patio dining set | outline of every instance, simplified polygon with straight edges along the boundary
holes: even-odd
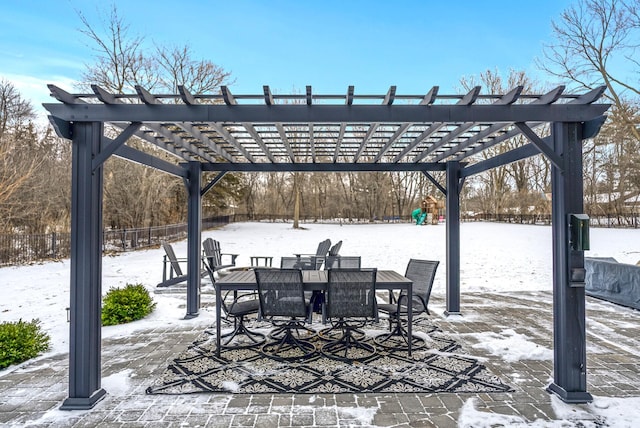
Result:
[[[280,361],[298,361],[319,353],[329,358],[344,361],[362,361],[375,354],[378,347],[405,350],[410,357],[412,350],[425,346],[424,340],[412,334],[413,315],[419,313],[429,314],[427,305],[439,261],[410,259],[404,274],[389,270],[361,267],[361,256],[339,256],[342,240],[333,246],[328,239],[319,244],[316,253],[281,257],[280,266],[273,266],[272,257],[254,256],[251,261],[262,261],[261,265],[245,267],[232,267],[226,270],[215,269],[215,265],[205,258],[204,268],[215,288],[216,298],[216,355],[225,349],[248,348],[259,348],[264,355]],[[389,320],[389,330],[367,341],[366,324],[379,321],[379,313]],[[257,328],[247,322],[251,318],[260,322],[257,326],[267,324],[268,328]],[[223,316],[225,321],[233,325],[230,331],[222,332]],[[314,322],[315,313],[322,315]]]

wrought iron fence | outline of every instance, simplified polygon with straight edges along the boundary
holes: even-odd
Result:
[[[26,234],[0,234],[0,266],[25,264],[48,260],[54,260],[70,257],[70,233]],[[103,230],[103,252],[123,252],[157,246],[163,240],[172,241],[187,238],[187,223],[162,226],[113,230],[107,229]],[[545,214],[536,215],[526,214],[478,214],[473,216],[461,215],[461,221],[486,221],[525,224],[534,224],[551,225],[551,215]],[[235,215],[210,217],[203,220],[203,230],[231,223],[244,221],[291,222],[293,218],[287,214],[233,214]],[[597,227],[609,227],[636,228],[640,227],[640,212],[622,215],[614,214],[590,215],[590,225]],[[309,216],[300,218],[301,223],[334,223],[349,224],[379,222],[388,223],[413,222],[412,216],[396,216],[370,219],[340,218],[323,218]]]
[[[45,234],[0,234],[0,266],[25,264],[48,260],[62,259],[69,257],[70,249],[71,233],[54,233]],[[156,246],[163,240],[171,241],[185,238],[187,234],[187,227],[186,223],[143,228],[136,228],[116,230],[104,229],[103,234],[103,252],[116,252],[129,251]],[[230,223],[229,216],[206,217],[203,221],[203,229],[208,229]]]

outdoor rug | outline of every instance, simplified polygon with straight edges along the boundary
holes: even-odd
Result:
[[[337,393],[442,392],[505,392],[513,390],[471,356],[464,355],[459,344],[445,334],[426,318],[420,318],[414,324],[414,334],[425,339],[427,346],[413,351],[412,356],[408,356],[406,351],[376,347],[377,351],[373,356],[361,361],[343,362],[328,358],[317,352],[301,362],[283,362],[268,357],[261,353],[259,348],[239,349],[223,349],[219,358],[215,356],[215,328],[207,330],[177,358],[172,361],[164,373],[146,390],[147,394],[177,394],[211,392],[246,394],[269,393]],[[312,339],[318,348],[326,342],[316,336]],[[372,343],[371,337],[367,337],[368,343]]]

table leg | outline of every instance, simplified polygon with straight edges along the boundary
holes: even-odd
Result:
[[[412,356],[412,332],[413,316],[412,312],[413,288],[412,282],[408,288],[407,293],[408,297],[407,310],[407,320],[408,324],[407,328],[408,340],[408,356]]]
[[[221,307],[222,297],[220,287],[216,287],[216,356],[220,358],[221,336]]]

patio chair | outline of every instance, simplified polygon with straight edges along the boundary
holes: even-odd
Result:
[[[171,244],[165,241],[161,241],[161,245],[165,252],[163,259],[163,280],[156,286],[161,287],[167,287],[173,285],[178,284],[187,280],[187,275],[182,270],[181,263],[187,263],[187,258],[177,258],[174,250]],[[201,276],[206,276],[207,272],[203,268],[201,271]]]
[[[207,238],[202,243],[203,247],[204,257],[209,266],[214,272],[235,266],[238,254],[222,253],[221,249],[220,242],[211,238]],[[229,256],[230,258],[225,264],[223,261],[223,256]]]
[[[306,332],[311,331],[305,325],[309,319],[310,314],[309,305],[304,295],[302,273],[301,269],[275,269],[255,268],[260,304],[260,309],[263,319],[270,321],[279,333],[270,335],[274,340],[263,345],[262,352],[266,355],[277,360],[288,361],[302,359],[312,355],[316,350],[316,346],[299,334],[300,329]]]
[[[281,259],[280,269],[285,269],[316,270],[316,261],[312,257],[304,256],[297,257],[295,256],[283,256]],[[312,308],[312,312],[322,313],[323,296],[321,291],[305,291],[305,298],[309,300]]]
[[[341,336],[323,345],[321,351],[326,357],[345,361],[366,359],[375,353],[375,349],[372,345],[365,343],[353,333],[362,328],[368,320],[375,318],[377,309],[375,291],[377,269],[329,269],[328,274],[327,301],[326,306],[327,316],[331,321],[334,328],[342,331]]]
[[[335,268],[344,268],[359,269],[361,266],[361,256],[350,256],[328,255],[325,260],[324,266],[324,270],[329,270]],[[312,298],[314,302],[314,312],[322,313],[322,322],[326,324],[326,312],[325,297],[323,292],[316,292]],[[325,329],[325,335],[327,332]]]
[[[406,271],[405,276],[413,281],[413,288],[412,311],[414,315],[424,312],[429,315],[428,304],[435,276],[439,261],[435,261],[414,259],[410,259]],[[374,342],[378,345],[388,347],[396,347],[403,343],[408,344],[407,330],[403,323],[407,323],[404,318],[407,314],[407,294],[404,292],[398,297],[397,302],[383,303],[378,303],[378,310],[388,313],[389,319],[389,328],[390,332],[375,337]],[[413,349],[420,346],[424,345],[424,341],[414,335],[411,340]]]
[[[325,240],[320,242],[315,253],[316,254],[311,254],[293,253],[297,257],[311,257],[312,269],[319,270],[324,262],[324,260],[328,253],[331,247],[331,242],[329,238]]]
[[[245,326],[245,318],[250,315],[259,315],[260,306],[258,293],[245,293],[238,295],[228,290],[222,297],[221,306],[227,318],[232,316],[234,325],[233,331],[221,335],[221,347],[232,348],[248,348],[258,346],[264,344],[266,340],[266,336],[261,333],[252,331]],[[207,263],[205,268],[211,280],[212,284],[216,287],[216,282],[214,272]],[[231,304],[227,305],[226,301],[230,295],[233,299]],[[239,336],[248,339],[246,342],[238,341]],[[235,343],[231,343],[235,338]]]
[[[326,257],[324,265],[324,270],[329,270],[335,268],[350,268],[359,269],[361,266],[361,256],[341,256],[337,255],[333,256],[330,255]]]

